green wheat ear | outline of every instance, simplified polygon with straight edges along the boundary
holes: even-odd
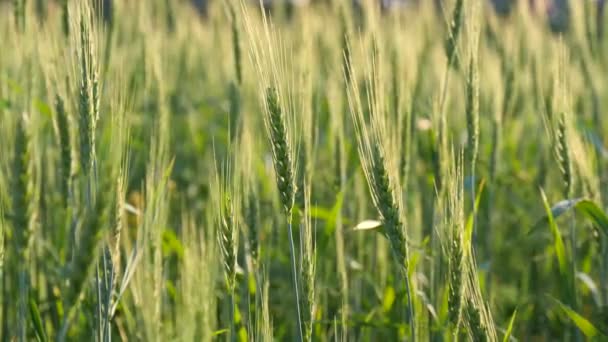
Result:
[[[304,279],[302,282],[302,293],[303,291],[302,302],[303,312],[302,312],[305,329],[304,330],[304,341],[312,341],[314,313],[316,308],[315,291],[316,255],[314,248],[314,228],[311,220],[310,209],[310,191],[306,189],[308,185],[304,185],[304,205],[305,211],[300,233],[301,237],[301,273]]]
[[[373,151],[372,174],[372,184],[377,201],[377,208],[381,215],[384,228],[383,231],[387,237],[395,254],[400,266],[407,272],[407,266],[408,254],[404,226],[400,217],[400,210],[395,200],[394,194],[391,186],[384,158],[379,148],[375,145]]]
[[[474,172],[476,161],[478,156],[479,142],[479,136],[480,132],[479,125],[479,90],[477,64],[475,56],[471,56],[469,63],[469,67],[466,84],[466,114],[467,128],[468,146],[467,151],[468,157],[471,167],[471,171]]]
[[[561,173],[564,187],[564,193],[565,199],[572,195],[573,181],[572,161],[569,148],[567,126],[566,118],[567,114],[561,111],[555,131],[555,150]]]
[[[29,200],[28,197],[28,161],[29,157],[27,149],[28,144],[27,140],[27,136],[24,125],[23,118],[18,118],[15,130],[15,137],[13,151],[13,158],[11,184],[12,206],[13,230],[15,244],[21,258],[23,257],[29,240],[28,207]]]
[[[259,232],[260,228],[259,223],[259,208],[258,199],[256,198],[256,194],[253,190],[249,190],[244,202],[244,218],[248,233],[249,250],[254,263],[254,267],[258,265],[259,247]]]
[[[69,37],[70,33],[70,19],[68,1],[70,0],[61,0],[60,5],[61,3],[61,10],[62,28],[63,32],[66,37]]]
[[[445,52],[448,62],[448,66],[458,67],[458,62],[457,47],[462,26],[463,22],[463,14],[464,0],[456,0],[454,8],[451,19],[448,26],[448,35],[445,41],[444,46]]]
[[[232,42],[234,63],[237,82],[240,86],[242,83],[242,55],[240,41],[240,36],[238,22],[236,12],[231,4],[229,8],[231,19],[231,28]]]
[[[26,0],[13,0],[13,7],[15,24],[17,28],[17,31],[22,32],[26,31],[25,30],[26,20]]]
[[[455,335],[458,333],[458,328],[460,324],[462,308],[463,288],[462,284],[463,264],[464,258],[463,249],[462,232],[458,229],[454,227],[452,230],[451,241],[449,245],[449,257],[448,264],[449,268],[448,277],[448,314],[449,320],[453,327]]]
[[[222,192],[220,214],[220,228],[218,236],[219,244],[222,254],[227,286],[230,291],[234,291],[236,278],[236,241],[237,225],[235,217],[236,214],[233,210],[232,201],[228,193]]]
[[[280,106],[276,88],[268,88],[266,92],[266,103],[268,110],[267,120],[268,122],[268,127],[273,154],[273,158],[276,175],[277,186],[279,191],[282,205],[288,217],[291,217],[291,212],[295,198],[295,188],[293,166],[291,156],[291,150],[288,141],[284,115]]]
[[[15,255],[19,261],[25,266],[16,268],[15,280],[15,284],[18,284],[19,294],[17,298],[17,326],[15,329],[20,339],[25,339],[26,327],[26,312],[25,308],[28,302],[29,294],[29,269],[28,265],[30,260],[30,244],[33,234],[32,230],[33,226],[30,222],[31,215],[30,204],[32,201],[32,175],[30,174],[29,159],[29,140],[25,125],[25,115],[21,115],[17,120],[14,139],[11,182],[11,188],[13,224],[12,230]]]
[[[72,158],[71,149],[71,144],[69,126],[69,120],[63,100],[60,95],[56,95],[55,104],[56,115],[58,134],[58,142],[60,149],[60,179],[61,189],[64,205],[67,205],[67,201],[69,197],[69,192],[71,173]]]
[[[99,114],[99,94],[98,83],[94,60],[91,45],[89,28],[81,17],[80,26],[80,74],[81,78],[79,96],[79,115],[80,167],[83,174],[88,175],[92,169],[95,156],[95,134],[96,124]]]

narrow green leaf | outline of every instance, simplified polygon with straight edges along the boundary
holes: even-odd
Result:
[[[503,341],[503,342],[507,342],[510,340],[513,328],[517,313],[517,308],[513,313],[510,319],[510,321],[504,336]]]
[[[46,342],[47,340],[39,310],[35,301],[33,298],[30,298],[29,303],[29,309],[32,322],[36,336],[38,341],[42,342]]]
[[[587,338],[591,338],[596,337],[600,335],[600,331],[590,322],[585,318],[573,310],[569,307],[558,300],[554,299],[558,304],[563,311],[565,312],[568,317]]]
[[[329,234],[333,234],[333,233],[336,228],[336,224],[338,217],[340,214],[342,207],[344,195],[344,193],[345,192],[341,191],[337,194],[336,198],[335,203],[330,213],[330,218],[329,216],[330,221],[327,222],[326,230],[327,230]]]
[[[567,270],[568,268],[566,260],[566,254],[564,245],[562,237],[556,223],[555,224],[553,213],[543,190],[540,189],[542,199],[546,210],[547,218],[553,237],[554,241],[554,246],[558,262],[561,275],[566,275],[568,271]]]
[[[471,243],[474,225],[474,219],[477,214],[480,202],[481,196],[483,192],[485,184],[485,180],[482,179],[479,185],[478,192],[477,190],[473,212],[468,216],[465,228],[465,251],[469,252]]]
[[[388,286],[385,290],[384,297],[383,295],[382,308],[384,313],[389,312],[393,306],[394,303],[396,298],[395,290],[390,286]]]
[[[604,234],[608,235],[608,215],[594,202],[588,199],[581,198],[569,199],[563,200],[555,204],[550,210],[554,220],[570,210],[574,209],[586,217],[599,227]],[[536,223],[529,233],[529,234],[549,223],[548,216],[545,216]]]
[[[318,206],[311,206],[310,209],[310,214],[311,218],[322,219],[322,220],[329,221],[331,217],[331,211],[325,208]]]
[[[48,118],[50,118],[53,116],[52,111],[50,107],[46,102],[39,100],[35,100],[35,105],[37,110],[42,114]]]
[[[217,336],[221,335],[226,334],[231,330],[227,329],[219,329],[221,330],[217,330],[212,333],[212,336]]]
[[[563,214],[576,206],[582,199],[581,197],[576,199],[569,199],[563,200],[557,203],[550,208],[550,212],[553,220],[559,217]],[[527,234],[530,234],[541,228],[545,227],[549,223],[549,219],[548,215],[546,215],[540,219]]]
[[[606,214],[597,204],[590,200],[580,200],[576,205],[576,209],[592,221],[596,225],[599,227],[604,234],[608,235],[608,217]]]

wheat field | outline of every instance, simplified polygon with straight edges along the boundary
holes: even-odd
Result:
[[[403,8],[381,8],[376,0],[317,0],[305,5],[238,0],[211,1],[203,17],[186,1],[163,0],[129,1],[68,0],[0,1],[0,341],[608,341],[608,215],[603,201],[608,192],[608,124],[603,113],[608,107],[608,43],[603,33],[603,1],[573,1],[561,12],[534,9],[521,0],[498,12],[489,2],[473,0],[415,1]]]

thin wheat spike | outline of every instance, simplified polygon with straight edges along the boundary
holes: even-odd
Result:
[[[80,34],[80,68],[81,78],[79,98],[79,108],[80,164],[81,172],[88,176],[91,168],[93,145],[94,142],[92,138],[93,134],[93,120],[92,93],[90,83],[89,53],[90,45],[90,40],[88,28],[85,24],[84,19],[81,17],[80,26],[81,31]]]
[[[22,261],[22,266],[18,268],[17,279],[19,294],[17,301],[18,305],[16,335],[18,339],[25,340],[26,336],[27,318],[26,308],[28,303],[29,283],[28,277],[29,247],[32,234],[29,222],[29,204],[30,200],[29,181],[30,178],[29,167],[28,139],[25,127],[24,117],[19,117],[16,125],[13,155],[11,185],[13,220],[13,236],[16,260]]]
[[[458,59],[457,55],[458,51],[458,45],[460,33],[463,24],[464,6],[464,0],[456,0],[452,14],[452,16],[448,26],[448,35],[445,42],[444,47],[449,67],[456,66],[458,63]]]
[[[301,251],[301,271],[304,279],[302,282],[303,319],[305,327],[304,336],[304,341],[312,341],[313,325],[314,316],[316,304],[315,297],[315,282],[316,260],[316,254],[314,248],[314,230],[310,215],[310,194],[306,184],[304,184],[304,199],[305,205],[304,222],[301,228],[301,242],[302,246]]]
[[[572,160],[571,160],[567,133],[566,112],[561,112],[558,120],[555,134],[556,142],[555,148],[564,187],[563,192],[564,197],[567,198],[572,195],[573,182],[572,165]]]
[[[60,95],[56,95],[55,104],[58,133],[58,144],[60,147],[60,170],[62,199],[64,201],[64,205],[67,205],[69,196],[70,181],[72,172],[71,168],[72,162],[72,155],[70,135],[69,118],[63,100]]]
[[[251,189],[250,192],[247,196],[246,203],[244,207],[245,211],[245,225],[247,226],[248,232],[249,249],[255,268],[258,263],[259,251],[259,230],[260,228],[258,223],[259,221],[259,206],[258,201],[256,197],[256,193]]]
[[[65,37],[69,37],[70,33],[70,23],[69,4],[69,0],[62,0],[60,1],[61,9],[61,15],[62,29],[65,36]]]
[[[18,33],[19,32],[23,32],[25,31],[26,21],[26,0],[13,0],[13,7],[15,23],[17,28]]]
[[[467,150],[472,174],[473,176],[478,155],[479,143],[479,92],[478,75],[476,59],[472,54],[469,63],[469,68],[466,85],[466,114],[467,128],[468,146]]]
[[[237,16],[235,10],[231,4],[230,6],[231,25],[232,43],[234,64],[236,77],[238,84],[241,85],[242,83],[242,55],[240,41],[239,24]]]

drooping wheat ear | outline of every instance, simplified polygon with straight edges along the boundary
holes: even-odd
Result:
[[[569,144],[568,141],[567,116],[566,112],[561,112],[555,130],[555,150],[561,173],[564,187],[563,194],[567,199],[572,195],[573,181],[572,160],[570,154]]]
[[[79,97],[79,108],[80,164],[81,172],[85,175],[89,175],[94,163],[95,153],[95,130],[98,117],[99,101],[98,83],[94,63],[90,37],[89,29],[83,18],[81,18],[80,25],[80,67],[81,79]]]
[[[55,101],[56,119],[57,124],[58,140],[60,151],[60,176],[61,188],[64,205],[67,205],[69,194],[70,181],[72,173],[71,166],[72,168],[72,153],[70,136],[69,117],[66,111],[63,99],[57,93]]]
[[[456,0],[451,19],[448,26],[448,35],[445,42],[444,47],[448,63],[448,66],[457,66],[458,64],[457,47],[459,40],[460,33],[463,22],[463,14],[464,0]]]
[[[305,327],[304,332],[304,341],[312,341],[313,323],[316,303],[315,298],[315,282],[316,260],[316,254],[314,248],[314,228],[312,224],[310,213],[310,193],[306,184],[304,186],[304,206],[305,204],[304,220],[301,231],[301,273],[303,274],[302,289],[303,294],[302,298],[303,306],[303,319]]]
[[[280,106],[276,88],[269,87],[266,92],[266,100],[267,114],[266,116],[267,128],[273,153],[273,159],[276,176],[277,185],[280,195],[282,205],[290,221],[291,213],[294,203],[295,197],[295,190],[294,175],[291,152],[286,128],[284,115]]]
[[[67,38],[70,34],[70,21],[68,0],[61,0],[61,9],[62,29],[64,34]]]
[[[232,42],[233,48],[233,54],[236,78],[239,85],[243,84],[242,83],[242,55],[240,41],[239,27],[238,24],[239,24],[237,16],[233,6],[230,3],[229,11],[230,9],[231,23]]]

